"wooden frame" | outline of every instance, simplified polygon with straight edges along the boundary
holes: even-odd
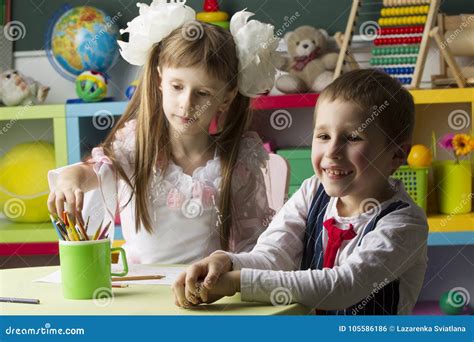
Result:
[[[416,62],[412,80],[408,88],[415,89],[419,87],[425,63],[428,49],[429,37],[430,32],[434,25],[436,20],[436,15],[438,12],[440,1],[438,0],[431,0],[423,32],[422,39],[420,43],[420,48]],[[340,51],[334,75],[334,79],[340,76],[345,61],[352,63],[354,62],[353,56],[349,52],[349,47],[352,37],[356,20],[357,20],[358,12],[362,4],[362,0],[353,0],[349,17],[343,37],[343,41],[340,47]],[[358,68],[357,63],[353,67]]]
[[[474,67],[466,67],[461,70],[455,58],[456,54],[445,41],[444,35],[446,31],[455,30],[459,29],[466,20],[463,19],[465,15],[447,16],[443,14],[439,14],[438,17],[437,26],[430,31],[430,35],[434,40],[438,47],[440,52],[440,74],[431,76],[433,85],[438,86],[449,85],[455,82],[458,87],[461,88],[474,84]],[[470,28],[474,28],[474,24],[470,24]]]

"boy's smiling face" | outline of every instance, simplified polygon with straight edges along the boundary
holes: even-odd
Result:
[[[312,163],[315,173],[324,186],[326,192],[332,197],[339,197],[348,199],[351,204],[359,203],[365,199],[372,198],[382,201],[387,189],[387,179],[390,175],[403,161],[403,155],[398,152],[393,144],[388,144],[389,139],[380,125],[380,121],[376,119],[367,124],[368,113],[362,113],[360,109],[355,103],[339,100],[331,101],[327,99],[320,99],[316,111],[316,118],[312,146]]]

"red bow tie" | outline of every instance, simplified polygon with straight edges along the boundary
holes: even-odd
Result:
[[[326,229],[328,233],[328,240],[326,248],[324,252],[323,264],[323,268],[332,268],[334,265],[336,256],[339,249],[341,245],[344,240],[350,240],[356,236],[354,229],[352,224],[349,224],[349,229],[345,230],[341,229],[336,226],[336,220],[333,218],[329,218],[331,219],[326,220],[323,224]]]
[[[302,71],[308,63],[316,58],[320,50],[319,46],[307,56],[295,57],[294,58],[294,63],[292,67],[292,69],[299,71]]]

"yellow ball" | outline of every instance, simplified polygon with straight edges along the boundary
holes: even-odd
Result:
[[[411,149],[407,159],[408,165],[412,166],[413,167],[427,167],[431,165],[432,159],[432,153],[430,149],[426,146],[421,144],[416,144],[418,145],[413,145]]]
[[[49,192],[49,188],[47,178],[48,171],[56,167],[54,149],[53,145],[47,142],[31,142],[29,143],[23,143],[15,146],[0,159],[0,211],[10,220],[16,222],[44,222],[49,220],[49,216],[46,204]]]

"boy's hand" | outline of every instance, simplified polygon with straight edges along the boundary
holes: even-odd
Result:
[[[212,303],[225,296],[233,296],[235,293],[240,292],[240,271],[232,271],[221,275],[221,276],[215,285],[210,290],[203,286],[198,289],[199,297],[200,302],[207,303]]]
[[[198,284],[200,284],[207,289],[212,289],[221,275],[222,274],[228,272],[232,269],[232,263],[230,258],[224,253],[216,253],[192,265],[178,277],[172,287],[175,297],[175,304],[178,306],[185,307],[194,304],[199,304]]]

